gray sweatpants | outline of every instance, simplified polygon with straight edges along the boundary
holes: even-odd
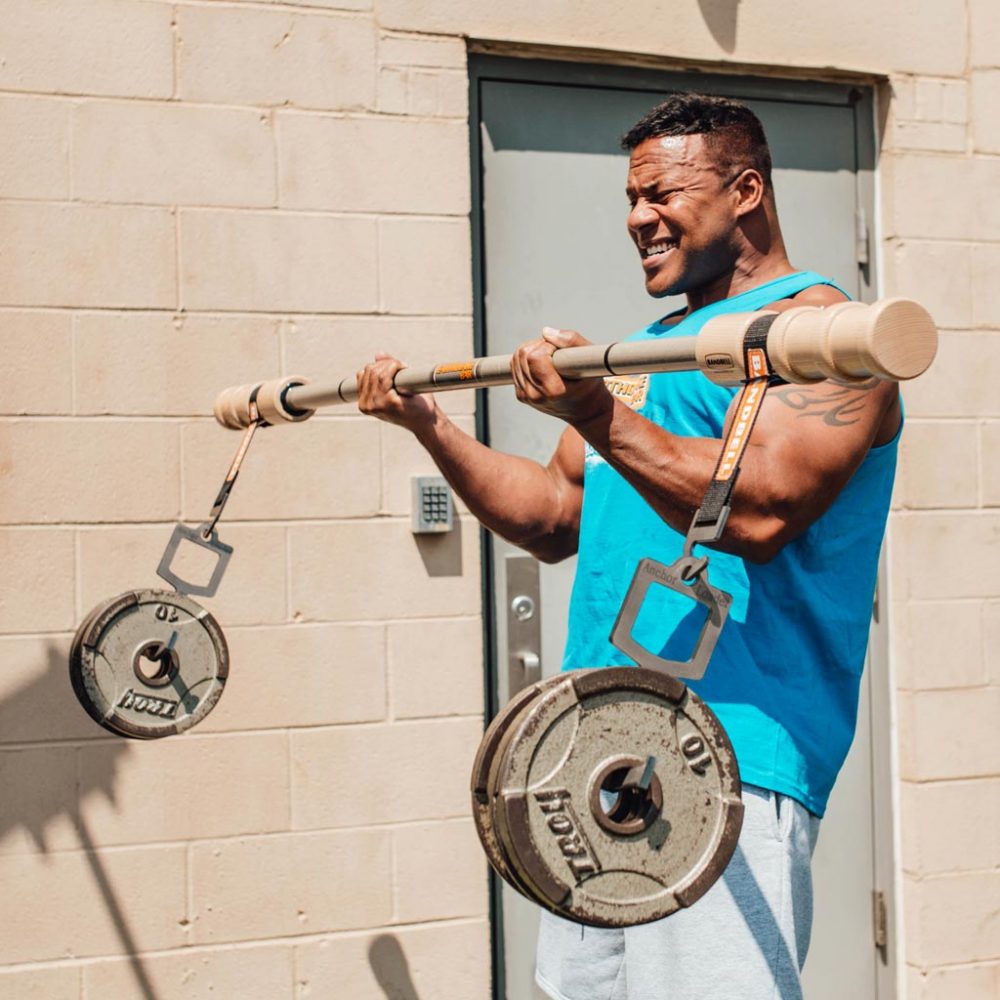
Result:
[[[738,846],[722,878],[693,906],[654,923],[623,929],[585,928],[543,911],[538,944],[536,979],[543,991],[558,1000],[802,1000],[800,974],[808,947],[812,917],[812,889],[810,864],[820,821],[795,800],[758,787],[744,785],[745,818]]]

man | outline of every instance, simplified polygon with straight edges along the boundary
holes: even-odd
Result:
[[[811,924],[810,856],[829,792],[853,736],[877,561],[891,490],[901,412],[895,385],[844,386],[826,383],[770,389],[747,448],[727,527],[711,558],[711,582],[734,596],[731,613],[704,679],[691,685],[716,711],[732,739],[744,783],[745,819],[739,846],[722,879],[693,907],[654,924],[620,930],[586,930],[543,912],[536,974],[541,987],[556,1000],[723,1000],[802,996],[799,981]],[[548,466],[494,452],[457,429],[429,396],[402,397],[390,388],[401,363],[383,354],[359,374],[361,410],[411,429],[482,524],[546,562],[578,555],[564,668],[623,663],[607,638],[635,566],[642,556],[672,563],[714,469],[734,391],[715,386],[697,372],[618,380],[563,381],[550,361],[554,350],[587,342],[574,331],[548,329],[516,351],[512,368],[518,398],[568,425]],[[685,294],[688,308],[650,324],[633,338],[689,335],[717,313],[832,305],[846,297],[830,280],[792,268],[783,245],[771,181],[770,155],[760,122],[745,106],[720,98],[678,93],[648,113],[622,140],[629,153],[627,224],[652,297]],[[657,653],[685,659],[701,621],[684,597],[671,592],[662,597],[655,620]]]

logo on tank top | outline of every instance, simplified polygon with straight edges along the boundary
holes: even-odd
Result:
[[[612,375],[604,378],[605,384],[612,395],[634,410],[641,409],[647,398],[649,383],[649,374],[639,375]]]

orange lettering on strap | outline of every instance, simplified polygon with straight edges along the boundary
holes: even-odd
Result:
[[[742,397],[739,410],[735,417],[727,438],[723,454],[714,478],[719,481],[729,480],[735,470],[746,443],[746,435],[755,418],[764,397],[765,382],[747,383]]]

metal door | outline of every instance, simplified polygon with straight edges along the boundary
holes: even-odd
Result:
[[[775,85],[766,81],[704,76],[690,77],[483,58],[473,63],[473,145],[479,217],[476,221],[478,331],[482,353],[505,354],[546,325],[576,329],[595,342],[618,340],[681,304],[646,297],[639,262],[625,228],[627,205],[624,188],[627,160],[617,138],[669,89],[700,89],[746,99],[765,124],[775,163],[775,190],[792,264],[837,278],[854,297],[868,298],[871,280],[864,218],[870,191],[870,163],[863,162],[871,107],[859,92],[840,87]],[[808,1000],[876,998],[878,978],[871,928],[874,851],[871,723],[867,681],[858,736],[825,820],[815,861],[816,907],[813,942],[805,972]],[[539,654],[544,677],[559,671],[574,561],[537,567],[538,594],[530,594],[535,567],[529,557],[495,538],[487,554],[486,588],[492,612],[491,689],[494,710],[512,695]],[[537,909],[503,885],[494,902],[497,1000],[526,1000],[540,995],[532,980]],[[482,436],[495,448],[547,461],[563,426],[519,404],[511,391],[490,392],[480,415]],[[525,631],[525,601],[512,616],[511,602],[525,596],[537,604]],[[508,647],[509,624],[518,648]]]

